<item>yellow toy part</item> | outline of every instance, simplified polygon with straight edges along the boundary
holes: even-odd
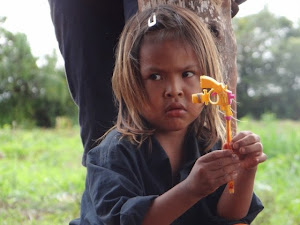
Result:
[[[231,117],[233,114],[231,110],[231,106],[230,106],[235,96],[232,92],[227,89],[227,85],[218,82],[212,78],[204,75],[200,77],[200,87],[205,90],[203,90],[203,93],[197,93],[192,95],[192,102],[195,103],[203,103],[206,105],[210,104],[215,105],[219,105],[221,110],[225,112],[225,116],[227,117]],[[211,97],[216,96],[216,100],[214,102],[211,98]],[[211,89],[208,92],[207,89]],[[230,119],[231,118],[226,118],[226,119]]]

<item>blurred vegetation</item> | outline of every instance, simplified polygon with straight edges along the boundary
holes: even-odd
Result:
[[[1,225],[21,224],[26,225],[60,225],[67,224],[71,220],[80,216],[80,202],[84,187],[86,169],[80,165],[82,153],[82,145],[78,134],[79,127],[67,127],[62,119],[59,128],[51,129],[35,128],[31,130],[21,129],[15,129],[7,125],[0,130],[0,217]],[[265,208],[251,225],[300,225],[300,179],[300,134],[299,130],[300,122],[276,120],[274,114],[264,114],[260,122],[247,117],[238,122],[238,130],[251,130],[260,135],[268,160],[259,166],[256,177],[255,191],[262,201]]]
[[[77,117],[77,109],[70,96],[65,77],[63,68],[57,68],[57,56],[55,51],[50,55],[45,56],[43,65],[37,67],[37,58],[33,56],[25,34],[19,33],[15,34],[4,29],[1,25],[5,22],[5,18],[0,18],[0,126],[7,124],[11,124],[28,127],[38,126],[47,127],[53,127],[57,116],[66,116],[73,120]]]
[[[78,134],[80,129],[76,127],[57,128],[53,129],[35,128],[30,130],[26,129],[15,129],[7,125],[0,129],[0,222],[1,225],[15,225],[19,224],[26,225],[51,225],[68,224],[70,220],[79,217],[80,200],[84,188],[85,174],[85,168],[80,165],[82,154],[82,145]]]
[[[237,60],[239,77],[237,88],[238,114],[240,118],[246,115],[251,115],[256,118],[260,118],[264,113],[273,113],[277,118],[298,120],[300,117],[300,63],[300,23],[294,24],[285,17],[278,17],[268,11],[267,7],[259,13],[245,17],[233,19],[233,24],[238,46]]]
[[[266,8],[259,13],[245,17],[232,19],[238,46],[237,62],[239,75],[237,88],[238,116],[242,117],[249,115],[257,119],[266,113],[272,113],[278,118],[296,120],[300,119],[300,53],[300,23],[294,24],[285,17],[277,17]],[[70,118],[70,122],[77,121],[78,110],[70,96],[65,77],[63,68],[57,67],[57,56],[55,51],[50,55],[45,55],[43,65],[37,66],[37,58],[32,55],[26,36],[21,33],[13,33],[3,28],[1,24],[5,23],[5,18],[0,18],[0,127],[6,124],[11,124],[26,127],[32,127],[36,126],[47,127],[55,126],[56,117],[63,117]]]
[[[238,125],[238,130],[250,130],[258,134],[259,134],[264,147],[264,151],[268,156],[268,160],[259,166],[255,181],[255,192],[264,204],[265,208],[258,216],[252,224],[253,225],[279,225],[283,224],[290,225],[296,225],[300,224],[300,188],[299,190],[300,182],[300,134],[299,129],[300,125],[300,121],[282,120],[276,120],[274,114],[264,114],[259,122],[248,117],[242,118]]]

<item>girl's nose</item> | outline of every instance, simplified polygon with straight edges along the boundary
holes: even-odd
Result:
[[[182,97],[184,93],[181,85],[180,82],[177,82],[176,81],[168,83],[166,89],[165,93],[165,97]]]

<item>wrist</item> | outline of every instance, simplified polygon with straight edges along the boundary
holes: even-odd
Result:
[[[241,168],[238,173],[237,179],[243,179],[241,180],[248,179],[254,179],[256,174],[257,169],[257,165],[256,167],[248,168]]]
[[[178,185],[182,193],[182,194],[184,201],[188,204],[193,205],[197,202],[202,198],[205,197],[191,191],[190,185],[188,179],[185,179],[185,180],[179,183]]]

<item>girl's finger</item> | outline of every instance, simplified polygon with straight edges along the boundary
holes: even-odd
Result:
[[[238,174],[237,171],[233,171],[233,172],[228,174],[224,174],[224,175],[217,178],[215,182],[216,182],[217,186],[220,186],[231,181],[236,179]]]
[[[249,158],[242,163],[242,167],[248,169],[254,168],[255,167],[259,164],[267,160],[267,155],[263,153],[259,154],[261,155],[254,157],[256,156]]]
[[[264,153],[263,153],[258,157],[256,158],[258,163],[261,163],[266,161],[267,159],[267,155]]]
[[[220,186],[232,180],[236,179],[237,174],[238,174],[237,170],[238,170],[236,166],[230,166],[226,168],[223,169],[225,170],[212,171],[208,172],[206,178],[206,185],[212,187],[210,188],[215,188]],[[203,177],[202,178],[203,180]]]
[[[217,178],[225,176],[227,174],[231,174],[238,170],[239,170],[240,166],[240,163],[234,163],[236,164],[231,164],[218,169],[214,171],[211,171],[212,176],[215,178]]]
[[[252,132],[248,131],[242,131],[238,133],[232,138],[233,143],[234,142],[241,139],[250,134],[252,134]]]
[[[236,154],[232,154],[231,157],[229,157],[218,159],[214,161],[210,162],[210,170],[213,171],[223,171],[221,172],[229,173],[230,171],[229,169],[232,167],[236,168],[240,162],[239,158]],[[206,164],[208,164],[207,162]]]
[[[253,144],[257,142],[260,142],[260,137],[257,135],[250,132],[251,133],[245,132],[241,132],[233,139],[232,140],[232,146],[234,150],[238,150],[240,148],[244,146],[247,146]]]
[[[232,157],[233,152],[232,151],[224,150],[218,150],[208,153],[205,155],[199,158],[198,161],[203,163],[204,162],[211,162],[219,159],[223,159],[228,157]]]
[[[248,154],[252,153],[257,152],[259,153],[256,155],[260,155],[260,152],[264,151],[263,150],[263,146],[261,142],[256,142],[253,144],[251,144],[247,146],[240,147],[238,150],[239,153],[242,154]]]

